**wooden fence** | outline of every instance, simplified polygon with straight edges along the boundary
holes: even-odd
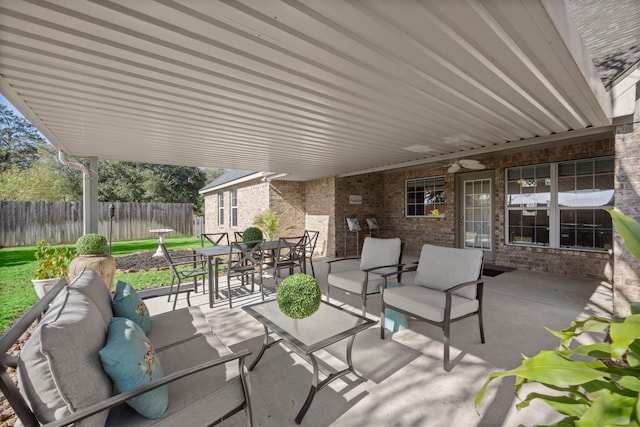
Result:
[[[35,245],[40,240],[45,239],[52,244],[73,243],[83,234],[83,207],[81,202],[38,202],[0,201],[0,247]],[[112,228],[112,241],[123,241],[158,237],[153,233],[149,233],[150,229],[170,228],[176,231],[166,236],[191,236],[193,224],[193,205],[188,203],[132,203],[116,202]],[[109,208],[112,203],[99,202],[98,232],[109,238]]]

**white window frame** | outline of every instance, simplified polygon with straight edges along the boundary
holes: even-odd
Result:
[[[594,158],[570,160],[565,161],[544,163],[532,165],[520,166],[512,168],[505,168],[505,220],[504,239],[506,245],[557,249],[603,253],[608,251],[608,248],[592,248],[572,246],[561,246],[561,230],[560,215],[563,210],[585,210],[592,211],[596,209],[612,209],[614,205],[598,206],[584,206],[572,207],[560,206],[559,201],[559,165],[565,163],[574,161],[578,162],[583,161],[612,160],[614,156],[607,156]],[[550,189],[548,202],[547,206],[533,207],[509,206],[509,170],[519,167],[529,167],[546,166],[549,165],[550,177]],[[520,242],[511,242],[509,236],[510,227],[509,220],[511,211],[525,211],[523,210],[540,211],[547,211],[549,218],[549,241],[548,245]]]
[[[225,209],[224,202],[224,192],[220,192],[219,194],[218,192],[218,225],[220,226],[224,226],[224,207]]]
[[[445,204],[446,196],[446,192],[445,188],[446,184],[444,176],[434,176],[430,177],[417,178],[405,180],[405,205],[404,209],[406,218],[411,218],[434,217],[430,212],[435,209],[438,209]],[[409,214],[409,205],[418,206],[418,202],[410,203],[409,196],[409,187],[410,183],[419,183],[417,182],[422,181],[429,186],[433,192],[440,192],[441,200],[428,203],[425,203],[424,198],[424,191],[423,196],[424,214]],[[441,213],[439,216],[443,216]],[[439,183],[440,180],[442,184]]]
[[[230,191],[230,222],[231,227],[237,227],[238,223],[238,206],[237,193],[237,189],[234,189]]]

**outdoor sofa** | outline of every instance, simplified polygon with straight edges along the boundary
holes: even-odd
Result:
[[[127,332],[122,336],[135,337],[142,327],[130,325],[132,321],[113,314],[112,298],[105,284],[95,271],[86,268],[69,286],[64,279],[57,284],[0,338],[0,354],[3,368],[0,372],[0,387],[19,418],[18,425],[35,426],[41,425],[60,426],[72,424],[78,426],[196,426],[213,425],[244,409],[248,426],[252,425],[251,407],[244,358],[251,353],[247,350],[232,353],[211,329],[199,307],[190,307],[148,317],[150,331],[130,349],[114,338],[118,325],[124,325]],[[116,375],[132,368],[124,377],[130,380],[138,371],[147,376],[141,385],[135,385],[129,391],[117,392],[114,383],[103,367],[106,348],[110,350],[115,342],[117,350],[124,350],[123,354],[110,354],[117,364],[115,374],[108,368],[109,374]],[[152,411],[168,397],[160,411],[162,415],[153,419],[144,417],[136,411],[149,409],[133,409],[126,402],[136,397],[144,405],[149,404]],[[7,352],[35,320],[40,322],[22,348],[17,358]],[[128,367],[128,356],[136,351],[135,347],[141,341],[146,345],[141,363]],[[17,369],[19,390],[9,376],[9,368]],[[143,313],[147,310],[141,304],[137,313]]]

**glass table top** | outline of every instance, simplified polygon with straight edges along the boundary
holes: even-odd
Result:
[[[293,319],[283,314],[279,308],[276,299],[263,302],[243,307],[243,309],[266,326],[270,330],[277,333],[281,337],[299,349],[304,353],[308,354],[348,337],[368,328],[377,322],[362,316],[354,314],[331,304],[322,301],[318,310],[312,315],[303,319]]]

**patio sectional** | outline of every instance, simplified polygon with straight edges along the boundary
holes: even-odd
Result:
[[[61,426],[73,423],[78,426],[112,425],[123,426],[194,426],[213,425],[244,409],[248,425],[252,425],[251,407],[244,362],[249,350],[232,353],[212,330],[198,307],[190,307],[149,317],[144,304],[134,292],[117,295],[115,303],[102,280],[92,269],[85,269],[70,285],[63,279],[0,338],[0,352],[3,368],[0,372],[0,387],[24,426],[41,425]],[[38,318],[40,322],[23,346],[19,358],[9,354],[9,349]],[[8,373],[10,368],[17,369],[19,387],[15,386]],[[128,303],[133,310],[129,319],[122,317]]]

